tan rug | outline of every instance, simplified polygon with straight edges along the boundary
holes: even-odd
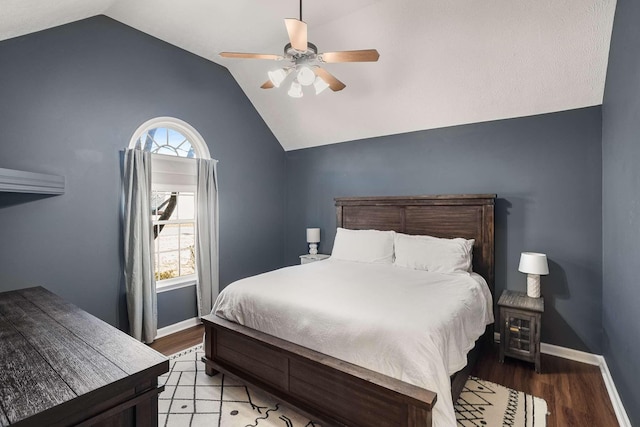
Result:
[[[200,359],[204,354],[200,345],[171,356],[169,373],[159,377],[159,383],[165,385],[165,391],[159,395],[159,426],[176,427],[320,427],[320,425],[309,420],[257,390],[251,389],[223,375],[207,376],[204,371],[204,365]],[[455,407],[459,427],[500,427],[507,426],[530,427],[546,427],[547,406],[545,400],[486,381],[470,377]]]

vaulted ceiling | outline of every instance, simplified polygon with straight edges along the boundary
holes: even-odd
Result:
[[[267,72],[279,66],[274,61],[222,59],[217,54],[221,51],[280,53],[288,40],[283,18],[298,17],[298,0],[235,0],[226,2],[198,0],[0,0],[0,40],[6,39],[100,14],[104,14],[125,24],[227,67],[284,148],[289,150],[398,133],[565,110],[602,104],[615,0],[348,0],[303,1],[303,19],[309,26],[309,39],[322,51],[376,48],[381,53],[378,63],[327,64],[326,68],[348,86],[341,92],[326,91],[317,96],[310,91],[301,99],[289,98],[285,88],[263,90],[258,87],[267,79]]]

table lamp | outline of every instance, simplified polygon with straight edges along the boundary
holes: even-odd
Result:
[[[522,252],[518,269],[520,272],[527,273],[527,296],[534,298],[540,298],[540,275],[545,275],[549,274],[547,259],[546,254],[530,252]]]
[[[306,228],[307,243],[309,243],[309,254],[316,255],[318,252],[317,248],[320,241],[320,228]]]

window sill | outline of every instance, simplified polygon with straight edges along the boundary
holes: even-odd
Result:
[[[195,286],[197,283],[197,279],[193,278],[186,279],[182,279],[178,278],[179,279],[172,279],[166,280],[161,284],[157,284],[156,289],[156,293],[161,293],[175,290],[186,287]]]

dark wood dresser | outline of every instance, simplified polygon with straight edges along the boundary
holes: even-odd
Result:
[[[91,426],[157,426],[158,414],[158,395],[164,388],[157,385],[157,377],[170,369],[168,359],[140,342],[41,287],[0,293],[0,426],[66,426],[70,425]]]

